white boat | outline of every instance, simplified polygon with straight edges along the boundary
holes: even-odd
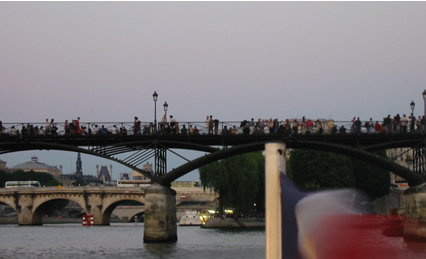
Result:
[[[200,217],[196,211],[186,211],[185,215],[181,216],[179,224],[181,225],[179,226],[200,226],[202,225],[202,221]]]

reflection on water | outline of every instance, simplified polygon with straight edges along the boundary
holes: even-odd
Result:
[[[109,226],[98,226],[86,227],[79,224],[47,224],[43,226],[32,226],[0,225],[0,258],[145,258],[165,258],[169,259],[192,258],[219,258],[223,259],[232,258],[257,259],[265,258],[265,230],[238,230],[204,229],[197,227],[178,227],[178,239],[177,243],[159,244],[143,244],[143,224],[134,225],[133,223],[116,223]],[[426,243],[406,243],[400,238],[394,237],[390,238],[386,237],[385,241],[399,250],[398,258],[405,259],[412,259],[423,258],[426,253]]]

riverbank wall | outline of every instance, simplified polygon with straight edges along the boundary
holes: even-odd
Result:
[[[210,218],[200,227],[205,228],[265,228],[265,221],[264,219],[260,220],[255,218]]]

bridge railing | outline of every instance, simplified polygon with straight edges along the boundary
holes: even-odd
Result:
[[[174,123],[166,122],[168,123],[159,122],[155,126],[153,122],[141,122],[139,126],[135,127],[133,122],[79,122],[78,127],[73,122],[29,122],[1,123],[0,128],[0,136],[46,135],[137,135],[150,135],[157,134],[161,135],[178,134],[220,135],[225,134],[233,135],[244,134],[332,134],[352,133],[354,134],[361,133],[378,133],[401,134],[411,133],[422,134],[426,132],[426,125],[419,123],[412,127],[409,121],[407,125],[395,124],[385,125],[383,121],[374,121],[372,125],[366,125],[365,120],[360,127],[356,127],[353,121],[339,121],[322,119],[314,120],[288,119],[290,120],[279,120],[257,121],[252,120],[234,121],[217,121],[210,124],[205,121],[178,121]],[[381,126],[376,127],[376,122]]]

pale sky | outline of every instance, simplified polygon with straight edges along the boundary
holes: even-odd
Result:
[[[157,112],[167,100],[169,111],[178,121],[202,121],[210,114],[222,121],[238,121],[252,118],[331,118],[341,121],[357,118],[379,120],[388,115],[407,114],[411,112],[409,104],[413,99],[416,104],[415,115],[423,115],[424,107],[422,93],[426,86],[426,2],[0,2],[0,118],[2,122],[41,122],[48,118],[61,122],[81,117],[81,121],[132,121],[135,115],[142,121],[153,121],[154,113],[153,91],[158,92]],[[76,154],[33,151],[0,155],[0,159],[7,161],[9,167],[28,161],[33,154],[40,156],[41,162],[64,166],[64,173],[69,173],[75,165]],[[94,171],[94,164],[111,164],[111,162],[83,156],[83,171]],[[115,173],[129,171],[115,166]],[[179,165],[169,163],[169,170]]]

